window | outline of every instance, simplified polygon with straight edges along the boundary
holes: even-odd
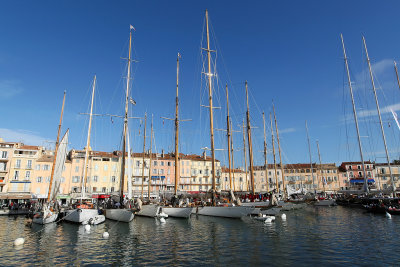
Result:
[[[32,168],[32,160],[28,160],[27,163],[27,168],[30,169]]]
[[[169,168],[167,171],[167,174],[171,174],[171,172]]]
[[[36,170],[40,170],[40,164],[37,164],[35,167]]]
[[[7,151],[2,151],[2,158],[5,159],[7,158]]]
[[[136,160],[136,167],[140,167],[140,161],[138,160]]]
[[[225,177],[225,182],[229,181],[228,180],[228,177]]]
[[[25,179],[29,179],[30,177],[30,171],[26,171]]]
[[[97,182],[98,180],[98,176],[93,176],[93,182]]]
[[[16,167],[15,165],[16,168],[20,168],[21,164],[21,160],[19,159],[17,159],[16,162]]]
[[[154,166],[158,166],[158,162],[156,161],[154,161],[153,164]]]
[[[357,167],[358,170],[361,170],[361,166],[359,164]]]
[[[14,180],[18,180],[19,176],[19,171],[16,170],[14,174]]]
[[[75,172],[79,172],[79,166],[75,166]]]
[[[42,181],[42,177],[37,177],[36,181],[37,183],[41,183]]]
[[[114,187],[111,187],[110,192],[114,192]]]
[[[65,177],[61,177],[61,183],[64,183],[65,181]]]
[[[202,170],[199,170],[199,174],[202,174]]]
[[[96,164],[94,168],[96,172],[97,171],[98,171],[99,168],[97,164]]]
[[[80,176],[73,176],[72,179],[73,184],[74,183],[78,183],[80,179]]]
[[[241,178],[240,176],[239,181],[242,182],[243,180],[242,176]]]
[[[115,183],[116,179],[115,175],[114,177],[113,175],[111,178],[112,183]],[[113,192],[113,191],[112,190],[112,192]]]
[[[103,193],[107,192],[106,191],[106,187],[103,187],[102,190]]]
[[[73,187],[72,190],[75,194],[76,193],[78,192],[78,187]]]
[[[164,174],[164,169],[161,169],[160,172],[160,174]]]
[[[161,161],[160,164],[162,166],[164,166],[164,161]]]
[[[97,187],[93,187],[92,192],[97,192]]]
[[[104,166],[104,171],[108,171],[108,165],[106,163]]]
[[[47,171],[48,169],[49,171],[49,165],[43,165],[43,170]]]
[[[46,182],[49,183],[50,181],[50,177],[46,177]]]

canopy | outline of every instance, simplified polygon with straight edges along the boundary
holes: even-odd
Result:
[[[350,179],[350,183],[355,184],[362,184],[364,183],[364,179]],[[368,183],[375,183],[375,180],[373,179],[368,179]]]

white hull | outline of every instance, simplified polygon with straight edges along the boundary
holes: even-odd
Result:
[[[107,219],[109,219],[122,222],[129,222],[133,220],[134,216],[133,212],[131,210],[127,209],[106,209],[105,211],[105,215]]]
[[[58,213],[52,213],[50,214],[49,214],[44,218],[42,215],[35,217],[36,215],[33,217],[32,222],[35,223],[44,225],[45,224],[51,223],[55,221],[56,221],[57,217],[58,217]]]
[[[192,212],[192,209],[194,208],[188,207],[163,207],[162,210],[165,213],[170,217],[187,218],[189,218]]]
[[[98,213],[97,209],[75,209],[73,210],[68,210],[66,216],[64,217],[66,221],[68,221],[76,223],[82,223],[82,222],[90,220],[92,218],[93,218],[98,215]]]
[[[241,206],[252,207],[265,207],[269,206],[269,201],[262,201],[258,202],[243,202],[242,201]]]
[[[225,206],[217,207],[208,206],[204,207],[199,207],[195,208],[195,213],[199,215],[213,216],[217,217],[236,218],[240,218],[248,215],[248,214],[254,209],[250,207],[238,206],[223,207]]]
[[[97,215],[93,217],[86,221],[83,221],[82,224],[85,225],[89,224],[90,225],[96,225],[104,222],[105,220],[105,216],[103,215]]]
[[[139,216],[154,217],[156,217],[159,212],[160,208],[161,207],[155,204],[150,204],[148,205],[142,205],[141,210],[135,215]]]

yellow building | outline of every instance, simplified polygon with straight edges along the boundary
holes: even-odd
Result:
[[[36,160],[34,171],[34,177],[31,182],[31,188],[32,198],[43,199],[47,198],[48,194],[49,187],[54,156],[53,151],[45,151],[41,157]],[[71,174],[71,161],[67,158],[63,167],[61,181],[58,193],[58,198],[67,198],[70,192]]]
[[[18,143],[10,142],[5,142],[1,137],[0,139],[0,194],[8,192],[7,191],[7,186],[9,182],[9,175],[11,163],[11,160],[13,156],[15,148],[17,147]]]
[[[44,147],[34,146],[30,146],[19,143],[15,148],[12,155],[12,158],[10,158],[10,167],[8,175],[7,187],[8,199],[26,199],[31,198],[31,192],[32,188],[31,185],[34,175],[34,166],[36,165],[36,161],[40,158],[45,151]]]

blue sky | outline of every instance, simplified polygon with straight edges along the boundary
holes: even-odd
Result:
[[[169,150],[173,149],[173,123],[159,117],[174,117],[174,107],[177,51],[182,54],[180,78],[180,117],[193,119],[182,124],[180,148],[182,153],[201,153],[201,147],[209,147],[208,111],[199,105],[207,105],[206,88],[201,73],[203,64],[200,47],[204,42],[204,11],[208,7],[212,32],[212,48],[218,51],[213,57],[216,63],[218,82],[215,88],[215,104],[222,108],[215,110],[215,128],[225,128],[225,82],[229,86],[232,118],[235,130],[244,118],[245,106],[244,81],[248,80],[253,130],[253,144],[256,164],[262,164],[263,131],[262,112],[265,111],[268,119],[274,101],[277,114],[285,163],[308,162],[308,149],[304,123],[308,121],[313,161],[319,161],[315,141],[319,140],[323,162],[338,162],[359,159],[339,34],[344,34],[355,89],[357,110],[360,114],[361,133],[366,159],[384,161],[383,147],[377,117],[372,113],[375,109],[361,38],[364,34],[379,87],[378,95],[382,110],[391,158],[399,158],[399,133],[387,105],[400,112],[400,91],[397,86],[393,69],[393,60],[400,61],[399,50],[400,44],[398,12],[400,4],[396,1],[224,1],[2,1],[0,11],[0,112],[1,116],[0,135],[8,141],[23,141],[28,144],[52,146],[51,140],[55,140],[63,93],[67,89],[63,130],[70,128],[70,148],[83,148],[86,139],[87,117],[77,114],[88,111],[92,78],[97,75],[97,89],[95,101],[95,113],[122,114],[126,63],[120,58],[127,56],[130,23],[134,26],[134,58],[132,96],[138,104],[131,109],[132,116],[143,117],[145,112],[154,115],[155,143],[152,151]],[[97,117],[93,120],[92,149],[110,151],[121,148],[121,120]],[[142,152],[143,120],[130,120],[133,151]],[[243,165],[242,134],[234,133],[235,165]],[[216,148],[227,148],[224,132],[216,131]],[[218,151],[216,156],[225,163],[226,151]],[[271,138],[268,120],[267,141],[271,149]]]

